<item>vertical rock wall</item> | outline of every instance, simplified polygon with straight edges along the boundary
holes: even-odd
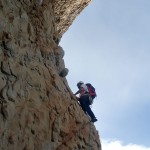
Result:
[[[64,77],[67,73],[63,59],[64,53],[63,49],[58,44],[58,40],[66,30],[72,22],[74,20],[70,20],[70,24],[65,26],[65,20],[63,23],[63,13],[58,24],[56,21],[60,15],[58,7],[58,1],[50,0],[0,0],[0,150],[84,150],[88,149],[89,139],[89,131],[91,125],[91,136],[90,140],[91,146],[91,150],[101,150],[101,147],[98,134],[94,126],[90,124],[88,119],[79,106],[71,92]],[[59,1],[60,5],[68,3],[64,1]],[[70,1],[71,6],[73,6],[73,1]]]

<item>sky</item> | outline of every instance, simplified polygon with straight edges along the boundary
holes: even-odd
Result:
[[[67,77],[68,83],[74,94],[77,90],[76,85],[78,81],[90,82],[96,88],[97,96],[92,107],[92,109],[98,120],[95,124],[97,130],[98,130],[102,144],[102,150],[150,150],[150,41],[150,0],[94,0],[80,14],[69,29],[63,36],[60,43],[65,52],[65,66],[69,69],[69,73]]]

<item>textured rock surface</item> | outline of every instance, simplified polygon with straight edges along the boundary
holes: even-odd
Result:
[[[54,11],[56,18],[56,27],[58,31],[59,36],[61,36],[68,28],[72,23],[76,16],[88,5],[91,0],[54,0]]]
[[[90,1],[84,0],[67,0],[69,1],[61,0],[0,0],[0,150],[88,150],[90,124],[88,119],[79,106],[71,92],[64,77],[67,75],[68,71],[65,67],[63,58],[64,54],[64,50],[58,45],[58,40],[71,24],[73,20],[88,3]],[[98,134],[94,126],[92,124],[91,137],[91,150],[101,150],[101,147]]]

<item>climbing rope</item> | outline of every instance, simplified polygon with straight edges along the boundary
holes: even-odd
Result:
[[[88,146],[88,150],[91,150],[91,137],[92,127],[92,123],[90,123],[89,138]]]

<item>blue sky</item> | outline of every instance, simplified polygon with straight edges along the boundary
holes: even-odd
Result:
[[[67,77],[69,85],[74,93],[77,89],[76,84],[78,81],[91,82],[96,88],[98,96],[93,105],[92,109],[99,121],[95,124],[102,140],[103,150],[115,149],[118,150],[150,150],[150,74],[150,0],[93,0],[76,19],[70,28],[64,35],[60,43],[65,51],[65,62],[66,66],[69,70],[69,73]]]

